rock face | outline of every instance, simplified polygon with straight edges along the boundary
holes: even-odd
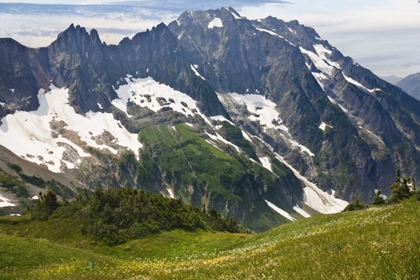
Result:
[[[418,100],[420,100],[420,73],[416,73],[408,76],[397,83],[396,85],[412,96]]]
[[[0,127],[0,143],[9,131],[7,125],[14,122],[9,117],[23,111],[37,111],[37,117],[43,118],[42,108],[52,114],[38,94],[45,91],[65,97],[63,90],[55,92],[53,88],[68,89],[68,103],[75,112],[88,118],[86,125],[93,123],[95,118],[102,118],[110,129],[96,133],[94,127],[87,127],[85,135],[74,126],[68,109],[55,112],[49,125],[57,151],[62,153],[60,170],[90,188],[132,186],[176,197],[199,206],[211,207],[233,216],[252,229],[263,230],[293,218],[278,208],[304,216],[318,212],[327,213],[339,211],[345,202],[339,199],[352,200],[358,196],[369,203],[378,187],[387,195],[397,167],[405,174],[414,177],[420,176],[420,103],[399,88],[386,82],[341,53],[318,35],[315,30],[296,21],[287,22],[271,17],[260,20],[247,20],[230,7],[217,10],[186,12],[168,26],[161,24],[149,31],[139,33],[131,39],[125,38],[117,45],[104,45],[95,30],[88,32],[80,26],[70,26],[47,48],[29,49],[10,39],[0,39],[0,115],[4,126]],[[143,147],[139,150],[123,142],[138,134]],[[31,141],[43,137],[25,136]],[[25,118],[20,117],[23,128]],[[55,100],[49,95],[50,104]]]
[[[394,168],[401,166],[407,174],[417,175],[419,158],[418,147],[419,104],[398,88],[385,82],[349,58],[344,56],[316,33],[314,29],[301,25],[297,21],[285,22],[272,17],[256,21],[251,21],[241,17],[232,9],[222,9],[202,12],[184,12],[177,21],[171,23],[169,27],[178,37],[193,63],[197,65],[200,72],[219,93],[235,92],[241,94],[253,93],[260,94],[277,104],[281,117],[293,138],[313,152],[315,156],[309,159],[286,148],[276,135],[263,135],[272,139],[271,146],[288,159],[301,172],[323,186],[338,190],[344,198],[353,199],[358,193],[365,200],[369,199],[376,188],[383,188],[391,182]],[[222,22],[217,27],[212,25],[214,21]],[[319,129],[321,124],[328,129]]]

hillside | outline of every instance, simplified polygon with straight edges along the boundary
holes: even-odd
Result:
[[[25,217],[0,219],[0,272],[3,279],[182,279],[359,279],[417,279],[420,272],[420,253],[418,224],[420,215],[420,203],[412,199],[400,204],[361,211],[319,216],[285,225],[258,235],[249,235],[207,232],[200,230],[194,232],[172,231],[142,238],[122,245],[111,247],[95,244],[85,239],[73,229],[74,225],[61,224],[63,232],[68,229],[69,235],[56,236],[46,223],[31,222]],[[52,220],[51,226],[58,226],[57,221]]]
[[[420,73],[416,73],[408,76],[403,79],[396,84],[399,87],[412,96],[418,100],[420,100]]]
[[[270,16],[260,20],[247,19],[230,7],[204,11],[186,11],[168,25],[160,24],[131,38],[125,38],[115,46],[102,42],[98,32],[72,24],[48,46],[35,49],[26,47],[11,38],[0,38],[0,215],[23,214],[27,205],[31,204],[39,192],[51,188],[62,198],[75,199],[82,190],[133,188],[178,199],[188,204],[234,217],[242,226],[258,232],[319,213],[327,214],[339,212],[359,195],[362,202],[372,202],[376,189],[392,184],[394,170],[400,168],[403,176],[417,178],[420,174],[420,103],[399,88],[384,81],[333,46],[312,28],[293,20],[288,22]],[[384,195],[389,195],[389,189],[383,189]]]

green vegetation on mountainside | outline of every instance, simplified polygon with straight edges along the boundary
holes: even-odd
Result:
[[[319,216],[298,221],[255,236],[223,233],[171,231],[131,241],[125,244],[112,247],[80,242],[62,242],[58,244],[49,240],[32,238],[31,231],[35,224],[44,225],[45,222],[31,221],[25,218],[0,218],[0,256],[0,274],[3,279],[417,279],[420,272],[420,234],[418,227],[420,212],[420,202],[412,198],[399,204],[382,207],[377,207],[361,211]],[[51,233],[51,229],[38,237],[47,238]]]
[[[60,204],[55,194],[51,191],[41,194],[37,204],[29,210],[32,219],[40,221],[65,220],[69,223],[78,224],[82,234],[91,237],[96,241],[103,242],[109,245],[121,244],[129,240],[151,234],[175,229],[194,230],[199,229],[232,232],[242,232],[243,230],[238,226],[233,218],[224,218],[212,208],[208,212],[193,206],[182,203],[181,201],[164,197],[160,194],[149,194],[142,190],[125,188],[121,189],[97,189],[90,195],[86,190],[84,195],[80,195],[75,201],[69,202],[65,200]]]
[[[170,186],[183,201],[197,206],[204,205],[208,208],[213,207],[224,215],[228,214],[226,204],[230,208],[235,207],[234,213],[238,221],[245,227],[257,231],[263,231],[278,225],[288,222],[287,220],[269,208],[261,197],[261,193],[265,191],[267,197],[275,200],[271,202],[284,206],[286,210],[293,211],[291,203],[287,201],[287,197],[301,197],[302,189],[299,181],[290,170],[278,161],[273,163],[275,175],[260,165],[253,162],[247,157],[239,153],[229,145],[220,144],[224,152],[206,141],[204,133],[198,131],[184,124],[179,124],[173,127],[163,125],[146,127],[140,131],[139,137],[144,146],[140,156],[139,173],[137,181],[139,186],[151,192],[154,191],[157,176],[162,177],[163,185]],[[229,123],[225,122],[220,132],[236,143],[252,157],[256,157],[254,150],[244,144],[243,137],[239,129],[233,128]]]

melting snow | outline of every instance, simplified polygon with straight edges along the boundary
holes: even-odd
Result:
[[[295,30],[294,30],[289,27],[288,28],[288,29],[291,33],[296,34],[297,34]]]
[[[250,137],[249,136],[245,131],[241,130],[243,137],[247,140],[252,143],[252,141]]]
[[[219,116],[214,116],[210,117],[211,119],[222,122],[226,121],[227,122],[231,124],[232,125],[236,126],[235,124],[227,119],[223,116],[221,115],[217,115]]]
[[[129,116],[127,112],[127,103],[130,101],[142,107],[146,107],[155,112],[156,112],[165,107],[170,107],[175,111],[188,116],[192,116],[196,114],[200,115],[207,123],[209,121],[204,114],[202,114],[197,106],[196,101],[186,94],[173,89],[167,85],[159,83],[149,77],[148,78],[138,79],[131,79],[126,78],[127,85],[121,85],[116,91],[120,99],[113,99],[112,104],[124,112]]]
[[[304,189],[304,201],[307,205],[321,213],[327,214],[332,213],[336,213],[341,211],[349,204],[345,200],[338,199],[331,195],[325,192],[320,189],[313,183],[308,180],[289,164],[279,155],[277,155],[278,160],[285,164],[288,168],[292,170],[296,177],[302,181],[306,187]]]
[[[348,82],[357,86],[358,87],[363,89],[371,93],[376,92],[374,91],[378,91],[382,90],[377,88],[373,89],[369,89],[364,86],[359,82],[343,74],[343,76],[347,81]]]
[[[208,24],[208,28],[211,29],[215,28],[216,27],[220,28],[223,27],[223,24],[221,19],[216,17]]]
[[[16,205],[12,203],[10,203],[10,200],[0,195],[0,208],[7,207],[12,207]]]
[[[335,101],[332,97],[328,96],[327,96],[330,102],[336,105],[337,105],[336,99]]]
[[[293,146],[298,147],[301,151],[306,153],[313,157],[315,155],[308,148],[294,140],[290,134],[287,127],[283,123],[276,109],[277,107],[275,103],[265,98],[264,96],[256,94],[249,94],[241,95],[234,93],[230,93],[226,94],[218,94],[219,99],[223,103],[227,102],[227,100],[233,101],[238,104],[245,105],[250,113],[249,120],[259,122],[261,126],[263,126],[264,130],[271,129],[276,129],[281,132],[287,141]]]
[[[281,215],[287,219],[293,222],[297,221],[296,220],[296,219],[292,217],[289,213],[282,209],[278,207],[272,203],[266,200],[265,201],[268,205],[268,206]]]
[[[315,184],[311,182],[303,176],[292,166],[282,157],[273,150],[271,146],[266,143],[265,141],[258,137],[254,136],[260,140],[268,148],[269,148],[279,161],[286,165],[294,174],[305,185],[304,192],[304,201],[307,205],[321,213],[326,214],[337,213],[343,210],[348,204],[345,200],[338,199],[331,195],[325,192],[318,188]]]
[[[197,70],[195,66],[191,65],[190,64],[191,68],[195,74],[197,76],[204,80],[207,80],[202,76],[201,75]]]
[[[116,154],[116,150],[103,144],[97,144],[94,138],[101,135],[106,131],[110,133],[115,137],[113,143],[127,148],[131,150],[138,156],[139,150],[142,146],[137,139],[137,134],[131,134],[117,121],[113,118],[112,114],[88,112],[85,116],[77,114],[74,110],[68,103],[69,94],[67,89],[62,89],[54,88],[50,91],[44,94],[44,90],[40,90],[38,96],[40,106],[36,111],[28,112],[19,112],[9,115],[2,119],[2,124],[0,127],[0,144],[8,149],[17,155],[22,157],[29,161],[39,164],[46,164],[49,170],[53,172],[60,173],[62,164],[68,168],[75,168],[79,161],[75,162],[70,162],[63,160],[63,153],[67,150],[60,143],[65,142],[75,148],[80,157],[86,157],[90,155],[83,152],[83,150],[75,144],[60,137],[54,138],[51,134],[51,128],[50,126],[52,121],[61,122],[66,130],[76,132],[82,141],[86,142],[89,146],[100,149],[107,149]]]
[[[213,135],[207,132],[205,133],[214,141],[218,141],[218,140],[226,144],[230,145],[236,149],[238,153],[239,151],[240,153],[240,148],[234,144],[228,141],[218,134],[216,132],[216,135]]]
[[[341,69],[338,63],[332,61],[326,57],[326,54],[330,55],[333,51],[326,49],[323,45],[319,44],[312,45],[317,53],[312,52],[301,47],[300,46],[300,51],[304,54],[308,55],[311,60],[314,64],[317,69],[321,71],[330,76],[332,75],[333,71],[334,67],[335,68]]]
[[[323,122],[322,122],[320,126],[319,125],[319,129],[323,130],[324,132],[326,129],[326,127],[328,127],[332,128],[332,126],[328,125]]]
[[[323,81],[328,79],[328,77],[323,73],[311,72],[314,77],[322,89],[325,91],[325,88],[323,84]]]
[[[277,105],[273,102],[265,98],[264,96],[255,94],[249,94],[241,95],[234,93],[227,94],[234,99],[236,103],[246,105],[248,111],[253,114],[249,118],[254,121],[258,121],[265,129],[270,128],[278,129],[283,131],[288,132],[288,128],[282,124],[279,114],[276,109]],[[218,96],[223,97],[224,93]]]
[[[308,218],[312,216],[305,211],[298,206],[300,205],[297,205],[293,207],[293,210],[300,214],[301,215],[305,218]]]
[[[296,46],[293,44],[282,36],[278,34],[277,33],[270,30],[259,28],[255,26],[254,26],[258,31],[267,33],[273,36],[274,36],[278,37],[282,39],[288,43],[293,46]]]
[[[272,172],[273,172],[272,167],[270,160],[270,158],[268,157],[259,157],[259,159],[263,167],[267,169]]]
[[[169,188],[167,188],[167,190],[169,194],[172,199],[176,199],[175,198],[173,191]]]
[[[39,197],[35,195],[36,196],[34,196],[30,199],[35,200],[39,200]]]

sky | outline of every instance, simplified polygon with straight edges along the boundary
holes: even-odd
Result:
[[[322,38],[327,40],[344,54],[351,57],[360,64],[381,76],[395,75],[403,77],[420,71],[420,3],[416,0],[354,0],[350,1],[330,0],[290,0],[286,1],[276,0],[201,0],[180,0],[176,1],[166,0],[145,0],[129,1],[109,0],[71,1],[65,2],[53,0],[25,0],[26,4],[16,4],[17,0],[0,1],[0,37],[11,37],[23,44],[32,47],[47,46],[64,30],[72,23],[91,29],[97,29],[102,40],[110,44],[116,44],[124,37],[130,37],[137,33],[153,27],[161,22],[168,23],[176,19],[184,10],[202,10],[218,8],[224,6],[233,6],[241,15],[251,19],[263,18],[270,15],[287,21],[296,19],[302,24],[315,28]]]

